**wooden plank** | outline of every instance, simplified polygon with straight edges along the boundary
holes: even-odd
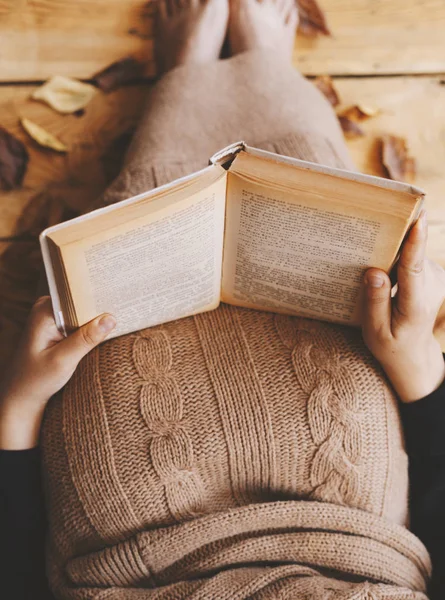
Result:
[[[77,212],[87,209],[91,202],[101,194],[108,184],[117,174],[127,145],[141,112],[147,88],[143,86],[130,86],[106,95],[100,91],[87,107],[84,116],[60,115],[44,104],[29,99],[33,86],[1,86],[0,91],[0,105],[1,125],[26,144],[30,158],[22,189],[9,192],[0,192],[0,239],[36,231],[58,220],[64,209]],[[27,117],[57,136],[69,146],[69,152],[65,155],[41,148],[26,134],[19,122],[19,117]]]
[[[383,78],[337,78],[335,82],[344,106],[361,104],[380,109],[382,113],[362,124],[367,136],[348,141],[349,147],[358,169],[364,172],[376,175],[385,175],[381,162],[379,138],[387,132],[407,138],[411,153],[416,158],[418,173],[415,183],[427,192],[427,207],[430,226],[429,256],[441,264],[445,266],[445,179],[444,175],[445,155],[445,123],[444,119],[445,95],[445,85],[440,77],[387,77]]]
[[[153,59],[152,18],[153,11],[145,0],[0,0],[0,81],[28,81],[44,80],[55,74],[88,79],[97,71],[118,59],[130,55],[147,62],[147,75],[152,75],[154,71]]]
[[[89,79],[94,73],[118,59],[131,55],[147,63],[146,74],[153,77],[155,70],[153,55],[153,3],[143,0],[0,0],[0,81],[29,81],[44,80],[55,74]],[[298,37],[294,57],[295,64],[306,74],[370,74],[435,73],[445,72],[445,3],[440,0],[319,0],[326,13],[333,34],[332,38],[309,39]]]
[[[394,74],[439,73],[445,72],[445,1],[439,0],[319,0],[319,4],[325,9],[326,16],[334,38],[302,39],[297,40],[294,57],[295,64],[307,75],[326,73],[337,75],[356,74]]]

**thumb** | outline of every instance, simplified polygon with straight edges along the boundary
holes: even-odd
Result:
[[[107,336],[116,326],[116,320],[111,314],[105,313],[87,323],[71,334],[57,345],[58,353],[63,354],[63,358],[76,364],[95,347],[104,340]]]
[[[363,333],[368,344],[378,335],[383,336],[391,335],[391,282],[389,277],[384,271],[377,269],[369,269],[365,275],[364,282],[365,286],[364,295],[364,310],[362,322]]]

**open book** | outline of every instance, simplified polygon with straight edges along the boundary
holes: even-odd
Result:
[[[113,313],[118,321],[115,336],[214,309],[222,302],[245,307],[359,326],[361,317],[361,282],[364,271],[371,266],[389,271],[396,261],[402,241],[420,211],[425,196],[421,190],[406,184],[300,161],[251,148],[240,141],[216,154],[205,169],[167,185],[47,229],[41,235],[40,240],[57,325],[65,334],[104,312]]]

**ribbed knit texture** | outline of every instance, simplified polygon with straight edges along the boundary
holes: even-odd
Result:
[[[43,442],[49,522],[48,571],[57,598],[72,600],[242,600],[246,599],[393,600],[424,599],[431,566],[425,547],[407,530],[407,464],[396,400],[381,371],[362,343],[360,332],[324,323],[224,306],[214,311],[114,339],[94,350],[81,363],[65,392],[49,404],[44,427]],[[101,201],[110,204],[200,167],[214,150],[239,139],[284,154],[340,166],[351,166],[333,112],[316,90],[291,68],[265,54],[253,53],[206,67],[183,67],[167,75],[152,92],[145,117],[129,153],[125,169]]]

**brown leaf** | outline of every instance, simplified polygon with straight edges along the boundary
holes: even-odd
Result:
[[[332,36],[331,32],[328,27],[324,13],[319,6],[316,0],[297,0],[300,20],[299,21],[298,31],[302,34],[309,37],[315,37],[319,35]]]
[[[26,118],[22,118],[20,122],[25,130],[31,137],[34,140],[41,146],[51,149],[58,152],[64,153],[68,151],[68,147],[59,140],[54,136],[38,125],[32,121]]]
[[[34,99],[45,102],[55,110],[63,114],[74,113],[84,108],[91,100],[97,91],[94,86],[70,78],[59,76],[54,76],[42,86],[36,89],[31,96]]]
[[[4,129],[0,127],[0,189],[9,190],[19,187],[22,183],[26,171],[29,158],[27,150],[23,143]]]
[[[48,227],[59,223],[64,220],[65,208],[61,201],[53,197],[50,191],[46,189],[44,191],[38,192],[28,201],[17,222],[15,235],[25,235],[33,237],[37,239],[40,233]]]
[[[340,99],[338,94],[334,86],[332,78],[327,75],[322,76],[318,76],[313,82],[316,87],[320,90],[334,108],[340,103]]]
[[[102,91],[108,93],[126,84],[141,78],[143,76],[145,65],[134,58],[130,57],[127,57],[110,65],[92,77],[94,82]]]
[[[345,137],[350,138],[360,137],[365,135],[363,129],[354,121],[344,116],[339,116],[339,121]]]
[[[408,146],[405,138],[392,135],[384,135],[382,138],[382,162],[387,171],[390,179],[408,182],[412,183],[415,179],[416,173],[416,162],[414,158],[409,156]]]
[[[371,118],[380,113],[379,109],[375,109],[367,106],[361,105],[353,105],[339,112],[338,115],[340,117],[344,117],[348,119],[353,121],[358,122]]]

